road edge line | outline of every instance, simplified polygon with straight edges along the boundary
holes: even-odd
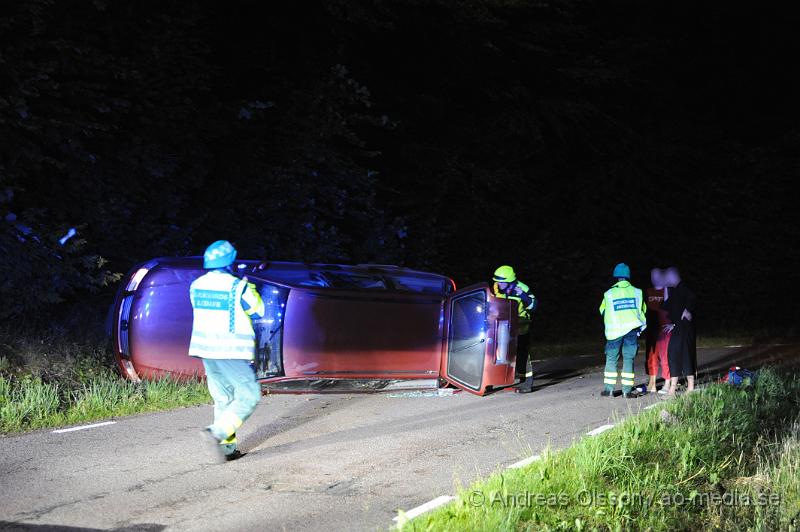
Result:
[[[404,513],[405,519],[410,520],[439,507],[449,503],[456,499],[456,497],[447,495],[443,495],[431,500]],[[397,516],[392,519],[396,522],[400,520],[401,516]]]
[[[506,469],[514,469],[523,467],[541,459],[541,455],[534,455],[527,458],[507,466]]]
[[[612,424],[607,424],[598,427],[588,432],[587,433],[588,436],[595,436],[600,434],[614,427],[614,425]]]
[[[116,421],[109,421],[105,422],[87,425],[63,429],[53,430],[51,433],[58,434],[76,431],[88,429],[116,424]]]

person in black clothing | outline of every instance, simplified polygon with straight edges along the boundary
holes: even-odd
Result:
[[[695,332],[693,318],[693,314],[696,304],[696,296],[681,280],[678,268],[671,267],[665,272],[666,282],[665,297],[661,308],[667,312],[672,323],[665,326],[665,332],[671,331],[671,336],[668,348],[668,361],[670,373],[670,387],[667,396],[675,396],[679,378],[686,377],[687,381],[687,391],[693,391],[695,384],[696,363],[695,344]]]

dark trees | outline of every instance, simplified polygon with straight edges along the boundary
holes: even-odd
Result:
[[[701,2],[557,2],[442,0],[363,1],[192,3],[23,0],[3,3],[0,18],[0,169],[3,269],[2,298],[13,298],[23,286],[34,286],[32,299],[15,310],[86,287],[101,287],[138,260],[160,255],[199,254],[207,242],[220,238],[234,239],[244,256],[315,261],[394,262],[450,273],[461,283],[484,279],[498,263],[512,262],[543,300],[540,327],[556,333],[594,328],[596,302],[615,261],[628,260],[642,285],[651,266],[673,264],[682,267],[720,327],[793,319],[796,315],[787,286],[797,286],[796,216],[790,188],[798,169],[795,84],[789,75],[768,66],[788,44],[795,27],[788,17]],[[774,303],[754,314],[743,302],[767,299]],[[73,226],[79,235],[62,248],[55,240]],[[31,232],[20,240],[20,225]]]

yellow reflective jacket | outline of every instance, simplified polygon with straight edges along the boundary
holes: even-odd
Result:
[[[255,334],[250,317],[261,317],[264,313],[263,302],[254,285],[221,270],[214,270],[196,279],[190,286],[190,297],[193,310],[193,326],[188,356],[212,359],[238,359],[253,360],[255,345]]]
[[[519,334],[527,334],[532,317],[532,312],[536,309],[537,303],[535,296],[531,293],[530,288],[525,284],[517,280],[513,282],[509,290],[506,292],[500,290],[497,282],[494,283],[492,289],[494,295],[499,298],[516,300],[518,302],[519,328]],[[529,301],[526,305],[526,300]]]
[[[621,280],[604,293],[604,297],[599,310],[604,319],[606,338],[610,340],[619,338],[635,329],[645,330],[646,326],[646,304],[641,290],[635,287],[628,280]]]

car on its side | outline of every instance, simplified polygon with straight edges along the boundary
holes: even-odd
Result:
[[[514,384],[517,320],[514,302],[493,296],[487,283],[456,290],[452,278],[395,266],[318,264],[242,260],[234,263],[232,272],[256,285],[265,303],[266,316],[254,324],[257,336],[254,369],[263,388],[274,393],[410,390],[429,389],[450,385],[481,395]],[[154,259],[134,267],[123,280],[112,310],[112,344],[121,374],[132,380],[160,378],[167,375],[177,378],[204,377],[202,361],[188,356],[193,317],[189,294],[190,283],[205,273],[200,257]]]

